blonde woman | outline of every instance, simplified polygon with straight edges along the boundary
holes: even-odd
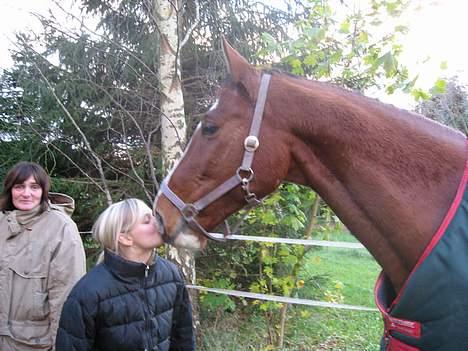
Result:
[[[109,206],[98,218],[93,228],[93,236],[104,248],[103,260],[76,284],[65,303],[61,316],[56,346],[57,351],[81,350],[118,351],[154,350],[158,351],[175,350],[186,351],[195,350],[191,305],[182,276],[175,265],[155,254],[155,249],[163,244],[155,219],[150,208],[139,199],[128,199]]]

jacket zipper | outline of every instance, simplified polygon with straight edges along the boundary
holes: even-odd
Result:
[[[144,295],[147,313],[147,317],[145,318],[145,322],[147,331],[147,335],[148,339],[147,344],[149,346],[149,350],[153,350],[152,340],[151,331],[151,312],[147,294],[147,288],[146,290],[147,284],[147,280],[149,272],[149,267],[147,264],[145,268],[144,279]]]

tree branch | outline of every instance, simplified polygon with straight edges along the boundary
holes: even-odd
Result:
[[[56,101],[65,114],[65,115],[70,121],[81,136],[89,152],[90,152],[96,163],[96,167],[101,177],[102,186],[107,199],[108,205],[112,204],[112,198],[106,182],[104,171],[102,167],[101,159],[97,155],[92,148],[86,136],[71,115],[68,110],[63,104],[59,97],[56,95],[55,90],[36,62],[33,62],[34,66],[41,76],[45,82],[53,96]]]

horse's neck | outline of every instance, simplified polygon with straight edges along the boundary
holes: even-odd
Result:
[[[287,120],[294,136],[291,167],[288,180],[308,185],[315,189],[337,214],[351,231],[367,248],[380,264],[398,292],[417,260],[439,226],[453,199],[465,165],[465,139],[463,135],[414,114],[385,105],[357,95],[325,87],[323,92],[306,93],[297,102],[289,101],[288,107],[312,99],[316,109],[307,107],[297,110]]]

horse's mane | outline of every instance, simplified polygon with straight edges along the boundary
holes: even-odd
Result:
[[[279,69],[265,69],[261,72],[266,74],[285,76],[293,80],[297,80],[300,84],[314,88],[320,88],[326,90],[331,91],[341,96],[350,97],[354,97],[360,99],[365,99],[366,101],[379,107],[392,108],[399,111],[410,112],[410,111],[403,110],[392,104],[385,103],[375,98],[369,97],[363,94],[361,91],[347,87],[340,86],[335,83],[331,81],[322,81],[311,79],[306,77],[298,76],[288,72],[285,72]]]
[[[368,106],[380,110],[385,110],[392,113],[392,114],[400,116],[404,118],[413,118],[422,119],[438,125],[446,130],[448,130],[462,134],[461,132],[436,120],[430,119],[414,111],[410,111],[396,106],[392,104],[383,102],[376,98],[369,97],[365,95],[360,91],[338,85],[330,81],[321,81],[310,79],[306,77],[299,76],[277,69],[265,69],[261,71],[264,73],[286,77],[306,87],[313,88],[318,88],[322,90],[331,92],[339,96],[356,101],[360,104],[364,103]]]

